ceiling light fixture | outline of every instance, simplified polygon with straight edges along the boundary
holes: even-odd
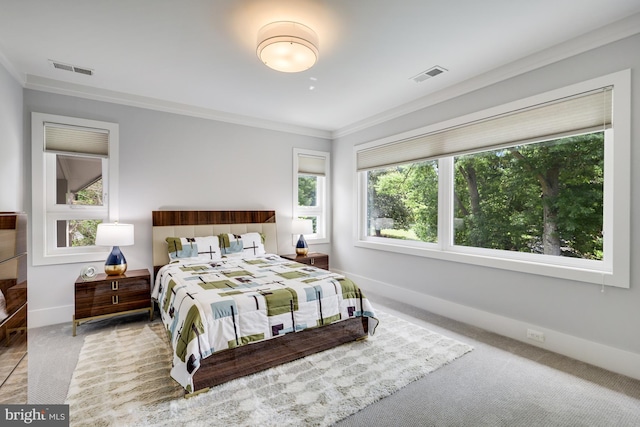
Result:
[[[280,21],[267,24],[258,31],[257,48],[257,55],[264,64],[275,70],[283,72],[300,72],[309,69],[316,63],[318,56],[318,36],[311,28],[295,22],[285,21]]]

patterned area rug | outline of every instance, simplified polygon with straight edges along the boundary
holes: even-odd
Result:
[[[472,350],[470,346],[412,324],[389,314],[377,312],[380,323],[374,336],[362,341],[351,343],[274,368],[226,383],[188,399],[181,398],[182,390],[169,376],[170,350],[160,323],[111,330],[86,337],[71,383],[66,403],[70,404],[71,426],[176,426],[224,425],[235,426],[328,426],[395,392],[405,386]]]

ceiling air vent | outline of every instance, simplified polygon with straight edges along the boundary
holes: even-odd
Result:
[[[85,67],[81,67],[63,63],[57,61],[49,60],[50,63],[54,68],[63,70],[82,74],[91,76],[94,74],[94,70]]]
[[[419,83],[430,78],[437,76],[447,71],[445,68],[439,66],[435,66],[411,78],[417,83]]]

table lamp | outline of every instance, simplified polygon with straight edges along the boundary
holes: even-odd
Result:
[[[98,246],[112,246],[113,248],[106,261],[104,269],[107,275],[121,275],[125,273],[127,269],[127,265],[126,260],[119,247],[126,246],[134,244],[134,226],[131,224],[124,224],[116,222],[114,223],[102,223],[98,224],[95,243]]]
[[[313,234],[313,225],[311,220],[305,219],[294,219],[292,223],[292,234],[299,235],[299,238],[296,245],[296,254],[302,256],[307,255],[308,251],[308,245],[304,237],[305,234]]]

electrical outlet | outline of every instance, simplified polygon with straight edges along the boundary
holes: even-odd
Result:
[[[543,332],[531,329],[527,329],[527,338],[540,342],[544,342],[545,341],[545,337]]]

